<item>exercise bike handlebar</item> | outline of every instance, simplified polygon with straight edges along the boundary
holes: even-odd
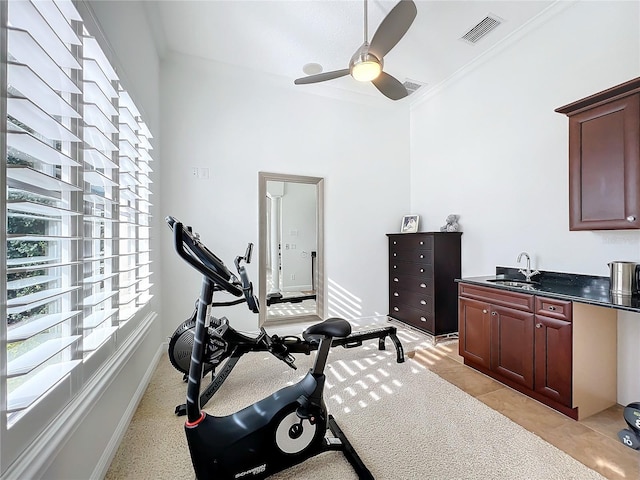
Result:
[[[204,245],[187,229],[184,228],[182,223],[178,221],[173,217],[167,216],[165,220],[173,231],[174,235],[174,245],[178,255],[182,258],[194,268],[214,282],[218,286],[237,297],[241,296],[245,293],[242,287],[236,283],[237,279],[226,267],[223,262]]]

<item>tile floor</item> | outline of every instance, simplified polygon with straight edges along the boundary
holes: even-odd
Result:
[[[640,453],[625,446],[618,440],[617,432],[626,426],[622,416],[623,406],[617,405],[581,421],[575,421],[527,397],[464,365],[458,353],[457,341],[441,342],[433,349],[424,349],[416,350],[414,358],[448,381],[537,435],[609,479],[634,480],[640,479]]]

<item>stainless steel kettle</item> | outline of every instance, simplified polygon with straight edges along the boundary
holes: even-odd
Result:
[[[608,263],[610,270],[610,287],[611,293],[621,295],[632,295],[638,293],[640,286],[640,264],[634,262],[622,261],[615,261]]]

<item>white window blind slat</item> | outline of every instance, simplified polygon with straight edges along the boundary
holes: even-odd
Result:
[[[96,330],[86,337],[83,343],[83,352],[91,352],[96,350],[104,343],[110,338],[117,329],[117,327],[113,326],[112,327],[95,329]]]
[[[8,62],[8,81],[10,86],[19,86],[19,91],[46,112],[50,115],[71,118],[80,118],[79,113],[75,110],[61,97],[43,80],[28,66],[23,64],[12,62]]]
[[[32,371],[52,357],[73,344],[82,336],[79,335],[48,340],[13,360],[8,362],[7,369],[7,374],[8,378],[24,375]]]
[[[83,323],[83,329],[91,329],[95,328],[109,319],[113,316],[118,312],[118,308],[111,308],[109,309],[101,310],[97,311],[86,317]]]
[[[69,21],[59,7],[54,2],[36,1],[33,4],[63,43],[75,45],[81,45],[81,41],[72,28]]]
[[[40,46],[33,38],[30,33],[23,30],[8,28],[8,49],[11,55],[19,62],[28,65],[53,89],[57,91],[79,94],[80,90],[71,79]]]
[[[17,327],[8,329],[7,336],[7,342],[12,342],[23,341],[64,322],[82,313],[81,311],[70,311],[61,313],[50,314],[39,317]]]
[[[10,131],[7,135],[10,153],[20,159],[27,160],[31,157],[36,158],[40,161],[51,165],[72,166],[78,166],[79,163],[63,153],[24,131]],[[19,151],[26,155],[20,155]],[[18,151],[12,151],[13,148]]]
[[[61,67],[73,69],[79,69],[80,65],[63,42],[60,39],[56,33],[30,1],[18,0],[11,0],[9,3],[9,24],[13,26],[30,32],[37,43],[47,50],[48,55]]]
[[[9,97],[7,100],[7,111],[9,115],[17,119],[42,135],[48,139],[75,142],[80,142],[80,139],[57,120],[52,117],[45,111],[29,99],[22,97]]]
[[[66,217],[68,216],[79,215],[79,212],[69,210],[57,207],[34,202],[24,201],[10,201],[7,205],[9,212],[21,212],[32,213],[44,216],[44,215]]]
[[[7,413],[17,412],[30,406],[36,400],[42,396],[76,367],[81,364],[81,360],[76,360],[60,363],[48,366],[36,375],[7,395]]]
[[[57,191],[80,191],[81,188],[45,174],[29,167],[11,165],[7,167],[7,175],[8,179],[12,179],[38,187],[46,190]]]

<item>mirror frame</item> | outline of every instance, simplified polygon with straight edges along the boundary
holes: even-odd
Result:
[[[262,172],[258,172],[259,182],[258,190],[259,210],[259,298],[260,307],[259,316],[259,326],[268,325],[279,325],[294,322],[318,322],[324,318],[324,305],[325,301],[324,282],[324,178],[318,177]],[[276,181],[311,184],[316,185],[317,217],[317,256],[316,315],[301,315],[288,317],[284,320],[268,320],[266,303],[267,277],[266,259],[268,254],[267,249],[267,181]]]

